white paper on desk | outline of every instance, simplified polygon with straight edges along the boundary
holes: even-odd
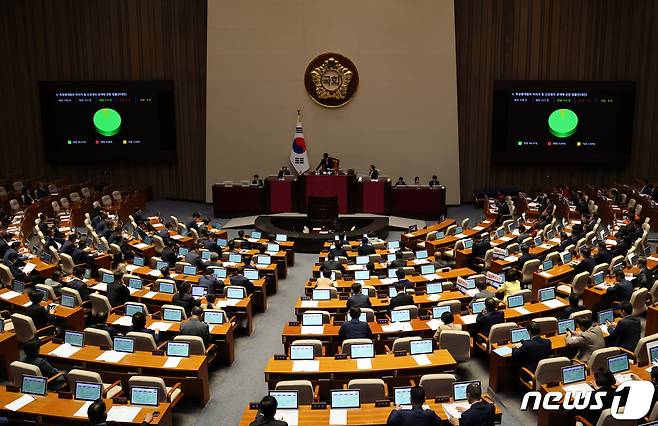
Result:
[[[347,425],[347,413],[348,413],[347,409],[330,409],[329,425]]]
[[[393,284],[398,281],[397,280],[396,278],[383,278],[385,279],[380,279],[380,282],[385,285],[389,285]]]
[[[481,223],[487,224],[491,223],[491,220],[485,220]]]
[[[318,301],[308,300],[305,300],[301,301],[301,307],[304,308],[313,308],[318,307]]]
[[[139,268],[139,266],[130,264],[128,265],[126,265],[126,269],[128,272],[132,272]]]
[[[472,324],[473,324],[476,322],[477,314],[470,314],[468,315],[462,315],[461,318],[462,322],[467,325]]]
[[[125,352],[118,352],[113,350],[109,350],[104,352],[94,360],[116,363],[122,360],[123,358],[126,354]]]
[[[16,292],[12,290],[10,290],[2,294],[0,294],[0,298],[5,299],[3,300],[8,300],[12,299],[21,295],[21,293]]]
[[[156,321],[147,327],[152,330],[165,331],[169,330],[171,328],[172,324],[167,322],[160,322]]]
[[[550,273],[545,271],[541,272],[540,271],[539,275],[546,278],[551,278],[554,276]]]
[[[106,292],[107,290],[107,284],[105,283],[98,283],[92,287],[92,289],[103,292]]]
[[[416,362],[419,366],[423,366],[430,365],[432,364],[429,358],[426,354],[423,354],[419,355],[413,355],[413,357]]]
[[[599,327],[602,331],[605,334],[603,335],[609,334],[608,326],[605,324],[601,325]]]
[[[151,298],[155,297],[158,293],[154,291],[150,291],[146,293],[141,297],[147,298]]]
[[[29,301],[21,305],[24,307],[27,307],[31,305],[32,303],[33,302]]]
[[[66,343],[60,345],[55,349],[48,354],[63,358],[68,358],[77,352],[82,348],[74,346]]]
[[[467,290],[466,289],[465,294],[471,297],[473,297],[477,294],[478,294],[480,290],[476,288],[474,289]]]
[[[86,418],[89,416],[88,415],[87,411],[89,407],[93,402],[94,401],[87,401],[74,413],[74,417],[79,417]]]
[[[413,331],[413,328],[410,322],[400,322],[400,327],[402,331],[408,332]]]
[[[587,383],[578,383],[576,384],[568,385],[563,387],[564,392],[578,392],[582,393],[591,392],[595,390]]]
[[[226,300],[221,300],[218,302],[218,306],[223,307],[229,306],[233,306],[237,305],[240,301],[242,299],[224,299]]]
[[[290,426],[298,426],[298,410],[292,409],[278,409],[275,415],[275,419],[286,422]]]
[[[612,287],[606,283],[602,283],[595,286],[593,287],[603,290],[607,290],[607,288]]]
[[[163,368],[176,368],[180,363],[182,359],[182,357],[167,357],[167,358],[163,366]]]
[[[174,235],[170,237],[175,240],[179,240],[183,238],[183,236],[181,235]]]
[[[520,235],[520,233],[518,229],[514,229],[511,233],[512,235],[516,236]]]
[[[318,360],[296,360],[298,361],[293,361],[293,365],[292,370],[294,372],[315,372],[319,371],[320,364]]]
[[[134,245],[136,248],[140,249],[144,249],[148,247],[150,245],[143,243],[138,243]]]
[[[455,234],[454,236],[459,239],[462,239],[467,237],[467,235],[463,233],[458,233],[460,234]]]
[[[452,418],[461,419],[461,413],[456,408],[460,407],[466,410],[470,408],[470,404],[466,402],[461,402],[459,403],[451,403],[447,404],[447,403],[442,404],[443,409],[447,416]]]
[[[427,323],[426,323],[432,330],[436,331],[441,324],[442,326],[443,322],[439,319],[434,319],[427,321]]]
[[[365,270],[366,268],[366,266],[364,265],[349,265],[348,264],[347,269],[351,271],[360,270]]]
[[[558,308],[565,306],[565,304],[559,300],[557,299],[552,299],[542,302],[542,303],[549,308],[553,309]]]
[[[439,300],[441,296],[441,294],[430,294],[432,295],[428,295],[427,298],[430,302],[431,301],[435,302]]]
[[[654,261],[658,262],[658,257],[653,256],[649,256],[648,259]]]
[[[429,274],[427,275],[423,275],[423,277],[429,281],[432,281],[439,280],[442,278],[436,274]]]
[[[28,263],[24,265],[22,269],[24,273],[29,274],[36,268],[36,264],[32,263]]]
[[[504,258],[504,260],[508,262],[516,262],[518,259],[518,257],[513,255],[511,255]]]
[[[383,331],[389,333],[394,332],[401,331],[400,323],[398,322],[397,322],[381,326],[382,330]]]
[[[507,346],[501,346],[501,347],[494,349],[493,352],[494,352],[498,355],[504,357],[510,355],[512,352],[512,348],[511,348]]]
[[[416,265],[429,264],[429,260],[427,259],[416,259],[412,260],[412,262],[415,266]]]
[[[512,237],[502,236],[504,237],[500,237],[499,239],[505,242],[511,241],[512,239]]]
[[[129,292],[131,295],[135,293],[136,292],[140,291],[140,290],[130,287],[128,287]]]
[[[35,398],[30,395],[22,395],[22,396],[8,404],[4,407],[12,411],[17,411],[31,402],[35,400]]]
[[[575,219],[577,220],[571,220],[572,224],[580,224],[581,222],[582,221]]]
[[[141,409],[140,407],[128,406],[113,406],[107,413],[107,421],[110,422],[110,421],[117,422],[128,423],[132,422],[139,413]]]
[[[549,244],[541,244],[539,247],[546,249],[550,249],[553,248],[553,245]]]
[[[159,270],[155,269],[150,271],[149,271],[148,275],[151,276],[159,277],[163,275],[162,274]]]
[[[610,239],[606,239],[605,242],[606,244],[615,246],[617,245],[617,241],[615,240]]]
[[[363,358],[355,360],[357,361],[357,368],[360,370],[368,370],[372,369],[372,363],[370,358]]]
[[[557,244],[561,243],[561,239],[559,237],[556,237],[549,240],[552,242],[557,243],[559,243]]]
[[[129,326],[133,325],[132,324],[132,317],[130,316],[122,316],[112,322],[114,325]]]
[[[301,334],[304,335],[323,335],[324,331],[324,327],[323,325],[319,326],[303,326],[302,324],[301,329]]]
[[[515,311],[522,315],[527,315],[531,313],[530,311],[525,308],[521,307],[517,307],[512,309],[516,310]]]
[[[472,228],[472,229],[476,231],[480,231],[484,229],[484,227],[480,226],[476,226]]]

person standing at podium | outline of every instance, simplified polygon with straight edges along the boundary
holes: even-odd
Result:
[[[379,177],[379,172],[375,165],[370,165],[369,174],[370,179],[373,180],[377,180]]]
[[[323,157],[318,165],[315,170],[317,171],[319,170],[322,172],[327,172],[334,169],[334,158],[330,157],[328,153],[323,153]]]

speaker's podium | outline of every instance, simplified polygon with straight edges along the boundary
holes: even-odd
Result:
[[[356,177],[352,171],[345,172],[339,171],[332,174],[306,174],[299,176],[302,180],[301,185],[303,192],[301,205],[308,211],[311,197],[328,198],[334,197],[337,201],[338,207],[338,213],[342,214],[353,213],[355,210],[355,195]]]
[[[333,220],[338,218],[339,209],[338,204],[338,198],[334,196],[324,197],[309,196],[307,200],[307,218],[313,220]]]

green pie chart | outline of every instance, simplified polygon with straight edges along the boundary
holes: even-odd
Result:
[[[93,119],[94,126],[97,132],[102,135],[108,137],[116,135],[120,131],[122,122],[120,114],[116,110],[109,108],[104,108],[99,110],[94,114]]]
[[[556,137],[561,138],[565,138],[571,136],[576,131],[578,123],[578,117],[575,112],[569,109],[562,108],[556,110],[551,113],[548,119],[548,124],[550,132]]]

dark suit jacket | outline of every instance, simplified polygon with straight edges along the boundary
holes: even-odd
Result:
[[[180,335],[186,335],[197,336],[202,338],[206,346],[212,342],[212,338],[209,331],[209,326],[204,322],[197,320],[190,319],[190,320],[183,322],[180,328]]]
[[[410,305],[414,305],[413,296],[407,293],[399,293],[390,300],[389,307],[390,312],[395,308],[401,306]]]
[[[259,414],[255,420],[250,423],[250,426],[288,426],[288,422],[276,420],[272,418],[267,418],[264,416]]]
[[[538,363],[542,359],[551,357],[551,344],[550,340],[544,339],[536,335],[529,340],[524,340],[519,348],[514,348],[512,352],[512,357],[522,360],[522,365],[530,371],[534,373]]]
[[[605,250],[601,250],[597,253],[595,257],[594,257],[596,264],[608,263],[609,264],[613,258],[613,254],[610,250],[606,249]]]
[[[347,251],[341,247],[338,247],[329,251],[334,254],[337,258],[339,256],[346,257],[347,257]]]
[[[130,296],[130,292],[128,288],[121,283],[114,282],[107,285],[107,296],[112,307],[114,307],[122,305],[129,301]]]
[[[71,256],[75,247],[73,243],[71,241],[67,240],[63,243],[63,244],[61,248],[61,252]]]
[[[369,175],[371,179],[378,179],[379,175],[379,171],[376,169],[371,171],[370,171]]]
[[[364,293],[360,293],[355,295],[350,296],[347,301],[347,310],[352,307],[367,308],[371,308],[371,303],[367,295],[363,294]]]
[[[47,326],[49,323],[50,315],[44,307],[39,304],[33,303],[26,308],[26,315],[30,317],[35,325],[36,329],[40,329]]]
[[[641,322],[639,317],[630,316],[626,316],[617,323],[616,327],[610,326],[608,329],[610,334],[610,338],[615,342],[612,346],[618,346],[633,352],[641,336]]]
[[[606,294],[608,294],[616,301],[622,302],[623,301],[630,301],[630,299],[634,290],[632,283],[624,279],[622,282],[616,283],[613,287],[609,287],[606,291]]]
[[[59,373],[59,371],[50,364],[46,359],[39,357],[32,357],[22,356],[21,361],[38,367],[40,370],[42,375],[49,378]]]
[[[204,275],[199,278],[198,286],[202,286],[207,288],[208,294],[218,294],[222,292],[224,285],[223,283],[216,279],[214,275]]]
[[[459,422],[460,426],[493,426],[495,418],[495,406],[484,401],[480,401],[471,405],[469,409],[463,412]]]
[[[579,311],[585,309],[584,307],[580,306],[575,307],[567,306],[562,312],[559,317],[558,319],[568,319],[571,314]]]
[[[432,409],[425,410],[420,407],[407,410],[392,410],[387,421],[387,426],[426,426],[441,425],[441,420]]]
[[[189,315],[193,307],[200,306],[200,301],[195,299],[191,294],[185,294],[175,293],[172,299],[172,304],[174,305],[183,307],[188,315]]]
[[[472,250],[472,254],[474,258],[484,258],[485,255],[488,250],[492,248],[491,244],[487,241],[488,242],[482,241],[478,243],[473,245]]]
[[[357,250],[357,252],[359,256],[363,256],[372,254],[376,254],[376,251],[374,247],[370,244],[365,244],[367,245],[360,245]]]
[[[357,319],[350,319],[349,321],[345,321],[341,326],[339,332],[339,342],[343,343],[342,342],[347,339],[360,338],[373,338],[373,334],[367,322],[361,322]]]
[[[477,315],[476,320],[476,324],[479,330],[484,336],[488,336],[490,330],[493,325],[505,322],[504,321],[504,311],[495,311],[493,312],[482,312]]]
[[[575,266],[574,270],[575,274],[578,274],[587,271],[585,272],[591,273],[593,269],[596,265],[596,261],[591,257],[587,257],[589,258],[583,258],[578,265]]]
[[[255,287],[251,281],[242,275],[238,274],[230,277],[230,283],[231,285],[242,286],[246,288],[247,294],[253,294],[255,290]]]
[[[389,268],[393,269],[394,268],[402,268],[407,266],[407,261],[403,259],[395,259],[389,264]]]
[[[93,264],[94,262],[94,258],[81,249],[76,247],[71,254],[74,264]]]
[[[83,301],[86,301],[90,299],[90,292],[88,286],[82,281],[78,279],[75,279],[65,284],[65,286],[73,289],[78,291]]]
[[[335,260],[328,260],[323,263],[325,271],[326,270],[336,270],[340,271],[341,268],[340,263],[339,261]]]

